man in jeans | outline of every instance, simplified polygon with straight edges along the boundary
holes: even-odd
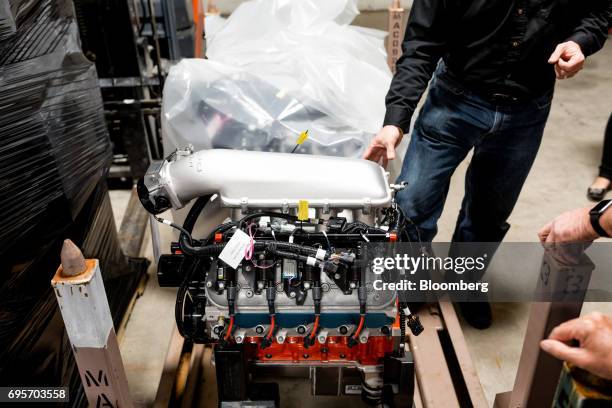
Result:
[[[385,125],[372,141],[364,157],[385,164],[395,158],[395,148],[410,128],[412,114],[429,80],[433,77],[426,101],[415,123],[399,179],[409,185],[397,195],[398,203],[419,229],[421,241],[431,241],[437,233],[437,221],[442,212],[452,173],[472,148],[474,152],[465,180],[465,194],[453,237],[453,242],[500,242],[509,228],[508,219],[537,153],[549,112],[555,80],[573,77],[582,67],[586,57],[601,49],[606,39],[612,0],[414,0],[403,44],[403,52],[386,99]],[[492,323],[489,303],[460,303],[462,314],[473,327],[486,328]],[[416,232],[411,238],[420,239]]]

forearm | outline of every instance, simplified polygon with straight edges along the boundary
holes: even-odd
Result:
[[[412,117],[418,103],[424,92],[436,66],[437,61],[423,60],[416,58],[411,55],[404,55],[398,62],[397,70],[386,98],[386,112],[383,125],[394,125],[401,129],[403,133],[408,133]]]
[[[409,130],[411,118],[439,60],[445,51],[446,45],[444,34],[448,28],[448,10],[444,0],[421,0],[413,4],[402,46],[403,53],[396,66],[396,73],[392,81],[386,100],[387,111],[385,116],[384,125],[394,125],[398,127],[406,134]]]

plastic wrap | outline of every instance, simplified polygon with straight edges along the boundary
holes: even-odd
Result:
[[[15,33],[16,29],[15,21],[13,15],[13,13],[10,7],[10,3],[6,0],[0,0],[0,41],[1,41],[11,36]]]
[[[163,113],[164,148],[166,153],[191,142],[197,150],[211,147],[274,151],[291,151],[300,132],[309,129],[310,139],[300,149],[300,153],[307,153],[355,157],[360,155],[374,133],[380,128],[384,115],[384,98],[391,79],[391,73],[387,66],[383,41],[385,33],[347,25],[357,13],[355,2],[351,0],[254,0],[241,4],[221,27],[216,21],[214,33],[208,38],[207,53],[210,60],[184,60],[172,68],[164,88]]]
[[[68,237],[83,249],[84,255],[99,258],[112,313],[116,323],[120,320],[139,278],[120,249],[105,183],[111,152],[95,68],[81,53],[71,0],[17,1],[10,0],[11,13],[15,26],[14,33],[0,41],[0,198],[0,209],[5,219],[0,234],[0,385],[43,386],[70,386],[71,406],[84,405],[80,384],[50,281],[60,262],[59,257],[62,241]]]

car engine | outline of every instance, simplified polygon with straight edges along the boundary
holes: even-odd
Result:
[[[399,365],[404,358],[405,326],[416,335],[423,331],[418,318],[410,313],[407,300],[393,291],[372,291],[372,274],[366,262],[368,246],[378,243],[393,243],[407,240],[408,221],[392,198],[403,185],[389,185],[387,172],[375,163],[363,160],[323,156],[214,149],[195,152],[189,148],[177,151],[165,160],[152,164],[138,188],[140,200],[147,211],[157,215],[169,209],[179,209],[194,201],[182,226],[161,218],[156,219],[179,230],[179,238],[158,261],[158,278],[161,286],[179,286],[176,307],[176,322],[182,336],[196,343],[214,343],[219,350],[238,348],[248,362],[261,365],[278,364],[315,366],[338,365],[356,367],[362,374],[361,395],[366,400],[376,403],[382,400],[386,383],[399,381],[384,371]],[[194,227],[205,207],[218,199],[217,206],[230,209],[231,216],[201,237],[192,236]],[[398,383],[387,392],[398,395]]]

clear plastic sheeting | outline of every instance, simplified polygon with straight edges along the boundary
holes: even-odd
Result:
[[[208,60],[184,60],[172,68],[164,88],[163,113],[164,147],[166,153],[192,143],[196,149],[224,148],[271,151],[292,151],[300,132],[309,129],[309,140],[298,149],[299,153],[357,157],[361,155],[372,136],[381,126],[385,110],[384,98],[392,76],[386,64],[383,32],[348,25],[358,13],[353,0],[253,0],[242,4],[225,22],[218,21],[208,44]]]

